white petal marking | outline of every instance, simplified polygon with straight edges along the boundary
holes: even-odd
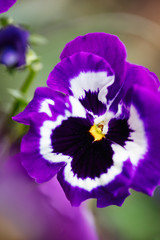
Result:
[[[72,117],[80,117],[84,118],[82,117],[86,118],[86,113],[85,109],[80,102],[80,101],[75,98],[71,96],[70,95],[69,100],[70,101],[72,108]]]
[[[49,105],[53,105],[56,103],[51,99],[44,99],[46,100],[42,101],[41,106],[40,104],[39,112],[44,112],[45,113],[50,117],[52,117],[52,113],[50,109]]]
[[[107,98],[106,98],[108,91],[108,89],[106,89],[114,83],[114,78],[115,78],[113,74],[113,76],[109,76],[107,80],[108,80],[108,82],[102,89],[101,88],[99,93],[98,96],[98,100],[102,102],[103,103],[107,103]]]
[[[143,157],[147,151],[147,146],[148,146],[147,142],[147,138],[145,134],[145,131],[143,123],[135,107],[132,105],[130,109],[130,117],[128,121],[130,128],[135,131],[133,132],[131,132],[130,137],[133,141],[129,142],[131,141],[126,142],[125,148],[128,152],[132,163],[135,165],[137,165],[139,160],[143,158]]]
[[[99,92],[98,98],[101,102],[105,103],[107,102],[106,98],[107,92],[108,92],[107,87],[113,84],[114,80],[114,76],[107,76],[107,72],[104,71],[100,72],[94,72],[88,71],[90,72],[80,72],[80,74],[76,77],[72,79],[71,79],[70,83],[71,85],[71,89],[73,93],[75,98],[84,98],[85,96],[85,91],[98,92]]]
[[[57,121],[51,121],[49,120],[45,121],[40,129],[40,134],[41,136],[39,146],[40,153],[44,158],[45,159],[53,163],[63,162],[67,162],[70,158],[70,156],[65,156],[67,155],[53,153],[53,149],[51,140],[51,136],[54,129],[61,124],[63,120],[67,119],[67,116],[71,115],[69,111],[66,111],[65,117],[61,115],[58,116],[56,120]]]
[[[51,162],[57,163],[60,162],[68,162],[71,157],[60,153],[59,154],[53,153],[53,148],[51,140],[51,136],[53,132],[56,127],[61,125],[62,121],[67,119],[69,117],[82,117],[86,118],[86,112],[84,108],[80,102],[76,99],[74,97],[70,96],[69,98],[72,109],[72,114],[70,111],[66,110],[65,112],[65,116],[59,115],[55,121],[48,120],[44,121],[44,122],[40,129],[40,134],[41,136],[40,141],[40,145],[39,147],[40,153],[44,158],[45,159]],[[49,101],[47,101],[43,106],[46,104],[48,104]]]

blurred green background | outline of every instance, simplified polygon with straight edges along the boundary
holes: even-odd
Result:
[[[160,76],[160,13],[159,15],[160,4],[160,0],[80,0],[28,0],[26,1],[18,0],[16,4],[6,13],[1,16],[11,16],[17,23],[29,26],[31,32],[44,36],[47,40],[46,45],[36,46],[32,46],[40,58],[43,64],[43,68],[36,78],[29,92],[28,100],[30,100],[36,87],[46,85],[46,80],[50,71],[59,60],[59,56],[65,44],[77,36],[85,34],[89,32],[108,32],[119,36],[126,46],[128,54],[128,61],[143,65]],[[160,240],[160,191],[158,188],[153,199],[140,193],[132,192],[132,194],[125,202],[121,208],[113,206],[102,209],[97,209],[93,207],[97,225],[101,240]],[[0,66],[0,104],[2,109],[6,111],[13,100],[6,89],[11,88],[20,88],[26,76],[26,72],[19,71],[12,76],[8,74],[5,66]]]

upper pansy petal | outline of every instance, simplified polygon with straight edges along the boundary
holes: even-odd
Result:
[[[83,36],[80,36],[68,43],[66,45],[60,56],[61,59],[65,58],[74,54],[75,53],[83,51],[84,52],[88,52],[93,53],[105,59],[111,66],[115,73],[115,80],[114,88],[112,88],[109,94],[109,99],[113,98],[116,92],[117,92],[123,81],[123,78],[125,74],[125,67],[126,51],[125,47],[118,37],[110,34],[104,33],[89,33]]]
[[[132,163],[136,166],[136,172],[131,187],[136,190],[144,192],[150,195],[152,195],[155,188],[160,182],[160,150],[159,152],[160,140],[159,136],[160,134],[160,124],[159,126],[160,118],[160,99],[159,95],[154,93],[146,88],[135,86],[132,95],[131,111],[133,111],[130,118],[129,123],[132,129],[135,130],[131,135],[133,142],[128,142],[125,147],[129,151],[131,158]]]
[[[63,93],[72,95],[76,98],[80,100],[83,106],[90,111],[96,114],[103,114],[106,110],[106,106],[108,91],[108,87],[114,83],[114,74],[109,64],[102,58],[93,54],[81,52],[64,59],[59,63],[55,67],[50,74],[47,81],[48,86],[55,90],[63,92]]]
[[[8,11],[10,7],[11,7],[15,4],[17,0],[0,0],[0,13],[2,13]]]
[[[33,113],[39,113],[43,112],[47,114],[49,117],[56,118],[58,114],[62,114],[63,115],[66,108],[67,103],[69,109],[69,104],[67,100],[68,97],[67,97],[63,94],[55,91],[49,88],[45,87],[40,87],[36,89],[33,99],[27,106],[24,110],[24,111],[13,117],[13,120],[28,125],[30,124],[30,115]]]

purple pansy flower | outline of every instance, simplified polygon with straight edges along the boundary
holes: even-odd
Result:
[[[10,7],[11,8],[16,2],[16,0],[0,0],[0,13],[2,13],[8,11]]]
[[[92,33],[77,38],[67,44],[61,54],[61,62],[57,64],[50,74],[47,83],[49,87],[37,88],[33,99],[22,113],[18,114],[14,120],[31,126],[27,135],[24,136],[21,147],[22,157],[22,164],[27,169],[28,173],[40,183],[48,180],[53,177],[56,173],[59,181],[67,197],[73,206],[79,206],[81,202],[89,198],[97,198],[97,207],[104,207],[112,204],[121,206],[125,199],[130,193],[130,188],[152,195],[155,188],[160,183],[160,140],[159,136],[160,132],[160,99],[158,90],[159,86],[159,81],[155,74],[143,67],[131,64],[126,61],[126,51],[124,46],[117,37],[109,34],[101,33]]]
[[[29,35],[28,31],[25,30],[19,27],[18,27],[11,25],[7,26],[7,27],[0,29],[0,63],[5,65],[8,67],[20,67],[26,64],[26,54],[28,41]]]

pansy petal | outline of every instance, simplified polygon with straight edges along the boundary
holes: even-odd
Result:
[[[152,72],[151,72],[146,68],[145,67],[133,64],[127,63],[127,69],[125,82],[125,86],[124,86],[126,90],[127,90],[135,84],[142,86],[140,87],[145,87],[150,90],[154,92],[157,92],[159,87],[160,87],[160,83],[157,76]]]
[[[50,127],[49,129],[49,122],[48,125],[48,129],[46,123],[45,132],[43,131],[43,127],[45,123],[47,118],[46,114],[42,113],[40,114],[32,114],[31,117],[31,124],[29,132],[24,136],[22,141],[21,148],[21,158],[22,164],[25,168],[31,177],[32,177],[38,182],[43,182],[48,180],[52,178],[64,164],[65,162],[62,160],[61,162],[59,161],[56,162],[56,157],[54,163],[52,160],[52,150],[49,139],[50,135],[49,134]]]
[[[133,92],[131,111],[133,111],[131,114],[131,118],[129,119],[129,123],[132,129],[135,130],[131,135],[133,142],[128,142],[125,147],[129,152],[131,159],[132,163],[136,166],[136,173],[132,183],[132,188],[138,191],[141,191],[150,195],[152,195],[155,188],[160,182],[160,150],[159,152],[160,140],[159,136],[160,134],[160,96],[156,94],[145,88],[140,87],[135,85]]]
[[[100,193],[100,198],[97,199],[97,207],[101,208],[106,207],[111,205],[122,206],[122,205],[127,197],[131,194],[130,193],[127,187],[125,186],[126,187],[119,188],[119,190],[115,196],[108,191],[108,188],[107,191],[106,196],[102,194],[103,197],[102,198]]]
[[[76,54],[64,59],[59,63],[55,67],[50,74],[47,82],[48,86],[55,90],[63,92],[63,93],[72,95],[76,98],[79,99],[84,107],[95,114],[103,114],[106,110],[106,105],[107,99],[106,99],[108,92],[108,87],[114,83],[114,77],[112,69],[106,61],[100,57],[90,53],[81,53]]]
[[[127,62],[126,65],[126,74],[124,82],[121,89],[120,90],[116,96],[114,100],[110,106],[110,111],[112,111],[116,113],[118,110],[118,105],[121,100],[126,104],[129,106],[130,104],[132,93],[132,88],[134,84],[136,84],[142,87],[144,87],[153,92],[158,93],[158,90],[160,86],[160,83],[158,78],[155,73],[151,72],[146,68],[145,67],[133,64]]]
[[[0,13],[2,13],[8,11],[10,7],[11,7],[15,4],[17,0],[0,0]]]
[[[38,183],[42,183],[47,181],[49,180],[57,174],[57,173],[64,164],[65,163],[56,163],[56,164],[48,162],[41,157],[41,156],[36,153],[21,153],[22,165],[27,171],[29,175],[30,176]],[[24,144],[26,143],[24,139]]]
[[[95,179],[86,178],[88,179],[76,178],[75,176],[71,177],[72,173],[66,172],[66,169],[67,165],[61,169],[57,176],[60,183],[67,197],[73,206],[79,206],[81,203],[83,201],[90,198],[96,198],[97,200],[97,207],[105,207],[110,205],[114,205],[121,206],[127,196],[130,194],[128,190],[132,175],[133,170],[130,161],[126,161],[123,166],[121,173],[114,177],[110,182],[106,183],[107,176],[107,172],[103,177],[103,179]]]
[[[88,52],[93,53],[105,59],[110,65],[114,71],[115,73],[115,81],[114,88],[112,88],[109,94],[109,99],[112,99],[118,90],[121,85],[123,81],[123,78],[125,74],[125,67],[126,51],[125,47],[121,41],[120,42],[119,38],[113,35],[105,33],[89,33],[83,36],[80,36],[68,43],[66,45],[60,56],[61,59],[65,58],[74,54],[74,53],[81,52]]]
[[[52,138],[53,140],[53,134],[56,130],[62,123],[64,121],[69,118],[71,114],[76,118],[80,116],[86,117],[85,112],[80,102],[72,97],[71,96],[68,98],[67,107],[64,101],[65,109],[54,109],[55,104],[50,110],[52,114],[48,116],[48,112],[37,112],[39,113],[32,112],[29,117],[30,121],[30,129],[28,133],[24,137],[22,141],[21,149],[22,155],[22,163],[28,172],[30,176],[36,179],[37,182],[42,182],[47,180],[57,173],[58,170],[67,162],[71,159],[70,155],[63,154],[62,152],[59,153],[57,149],[57,145],[53,145]],[[65,141],[69,141],[71,136],[67,136],[67,140],[66,138]]]
[[[64,94],[60,93],[57,92],[49,88],[45,87],[40,87],[36,89],[33,99],[27,106],[24,110],[24,111],[13,117],[13,120],[28,125],[30,124],[30,114],[35,113],[39,113],[43,112],[47,114],[48,116],[53,118],[54,119],[59,115],[57,114],[61,114],[63,115],[66,108],[66,105],[70,103],[67,102],[67,99]]]

